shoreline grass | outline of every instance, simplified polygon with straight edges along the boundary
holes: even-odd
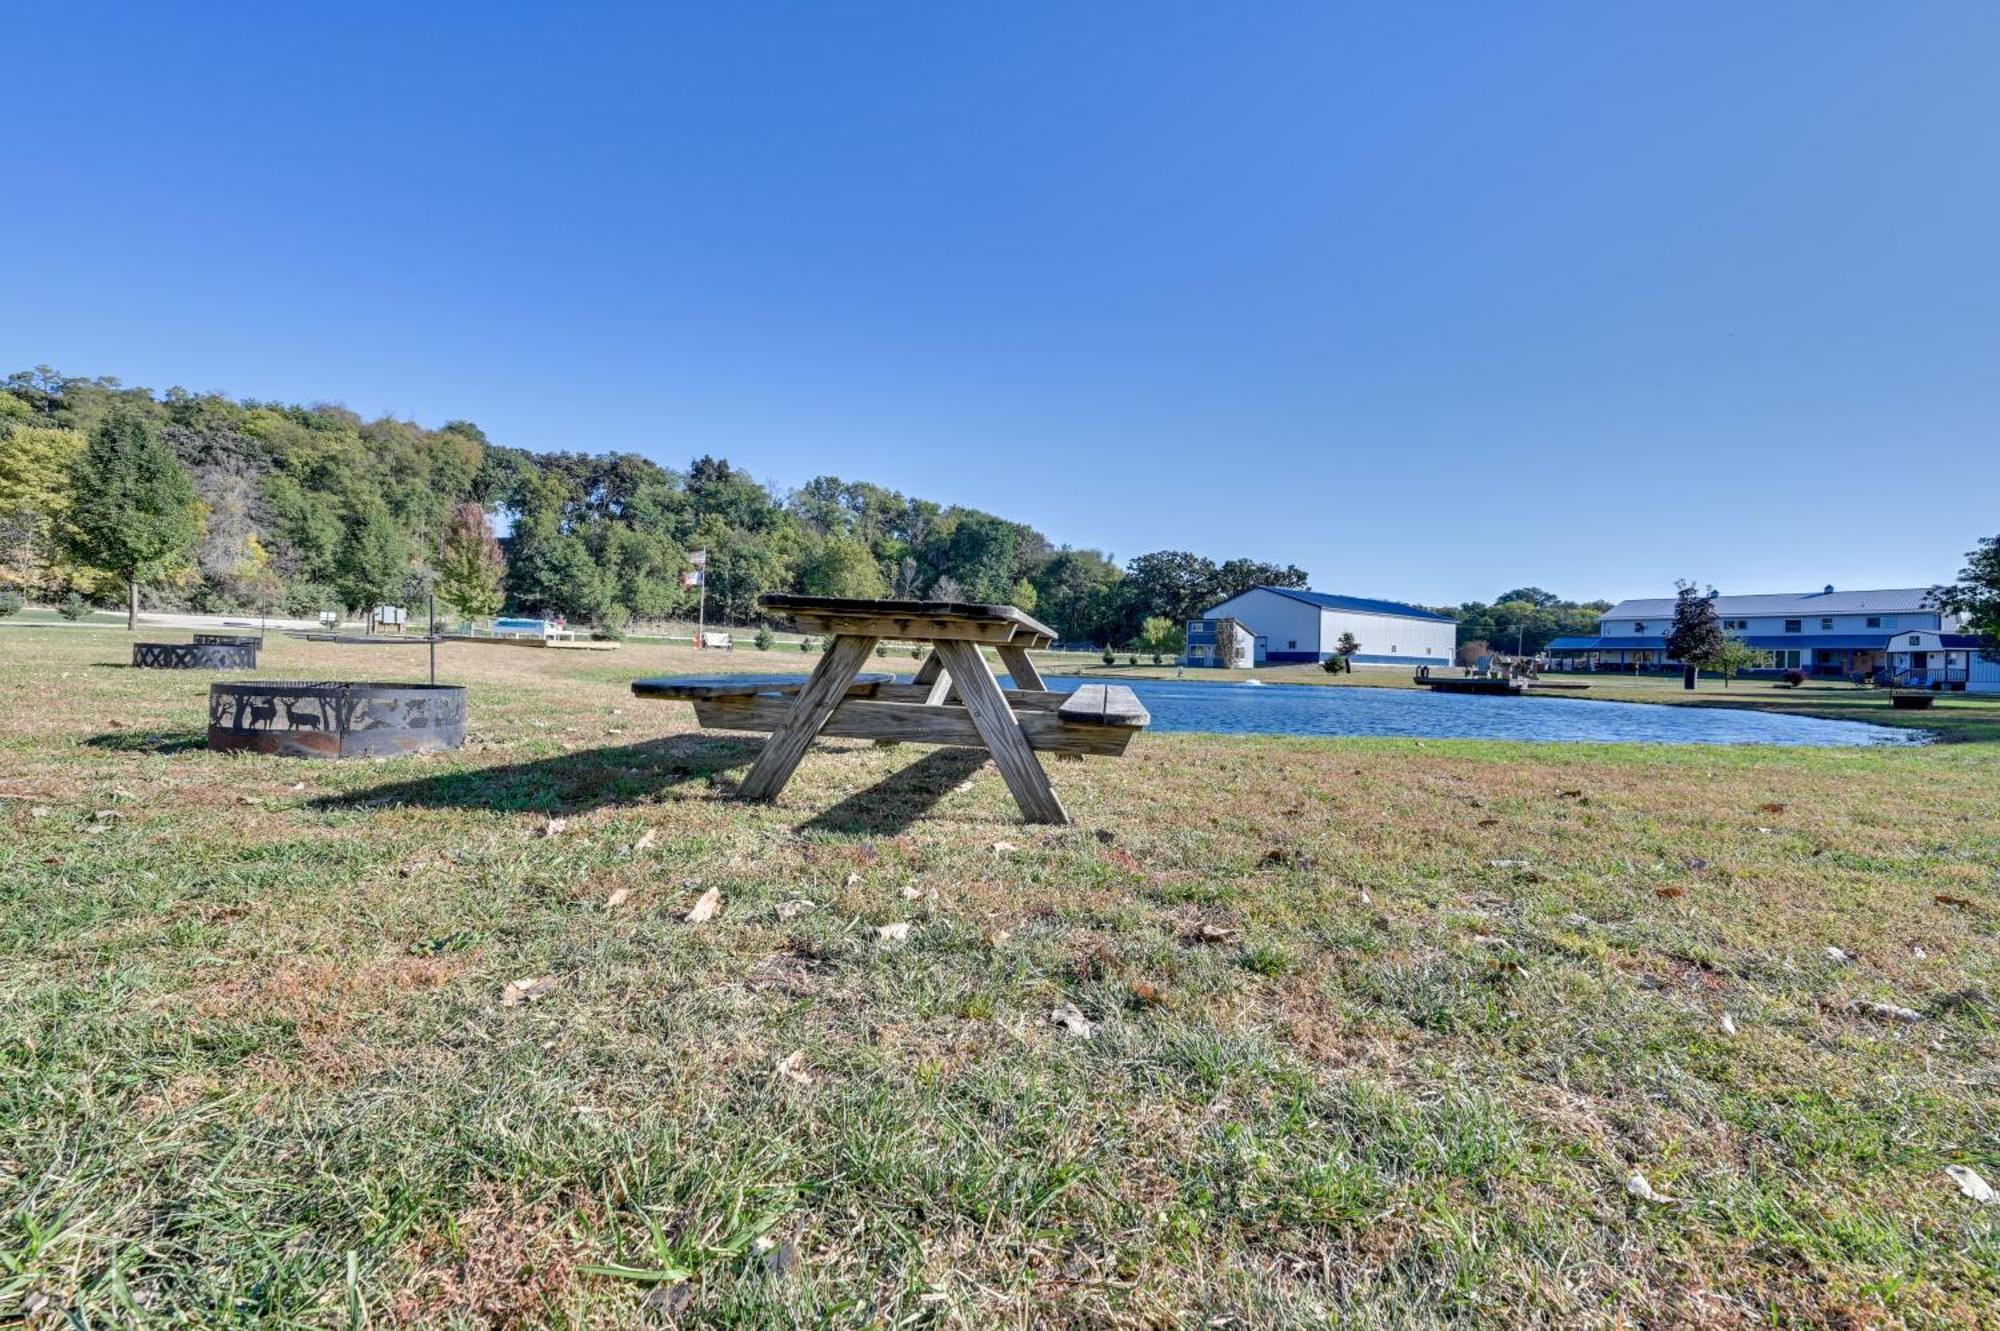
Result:
[[[1823,750],[1145,735],[1126,758],[1051,765],[1077,827],[1023,827],[996,773],[952,751],[824,743],[775,807],[729,801],[756,742],[696,731],[685,708],[632,699],[630,678],[732,665],[797,669],[781,655],[628,648],[614,660],[441,649],[440,676],[470,685],[469,743],[461,753],[336,765],[207,753],[200,745],[208,674],[125,670],[123,637],[20,630],[0,642],[0,1319],[209,1326],[871,1326],[2000,1325],[2000,1210],[1965,1199],[1941,1171],[1961,1163],[2000,1183],[2000,751],[1986,744]],[[421,676],[422,654],[273,640],[265,677]],[[546,976],[546,996],[507,1006],[509,982]],[[704,925],[683,917],[712,888],[724,904]],[[1673,1204],[1630,1196],[1634,1169]],[[1090,1025],[1087,1039],[1050,1017],[1068,1006]]]

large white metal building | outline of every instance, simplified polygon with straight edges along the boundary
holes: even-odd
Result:
[[[1351,658],[1356,664],[1449,666],[1456,651],[1456,622],[1449,616],[1411,604],[1260,585],[1215,605],[1187,625],[1187,665],[1212,665],[1217,624],[1232,619],[1254,636],[1256,663],[1316,662],[1333,655],[1342,636],[1351,633],[1360,646]]]

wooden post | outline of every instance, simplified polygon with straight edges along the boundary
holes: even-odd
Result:
[[[878,641],[876,637],[839,635],[817,663],[806,685],[801,688],[784,723],[773,731],[738,791],[741,798],[749,800],[774,800],[787,783],[817,733],[841,701]]]
[[[937,640],[936,653],[943,658],[943,668],[956,683],[961,700],[1027,820],[1032,823],[1068,824],[1068,816],[1035,756],[976,643],[959,640]]]
[[[1046,691],[1046,683],[1024,647],[1000,646],[997,651],[1012,680],[1016,690]]]

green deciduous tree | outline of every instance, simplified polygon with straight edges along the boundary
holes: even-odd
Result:
[[[1700,664],[1721,674],[1726,689],[1733,676],[1747,670],[1767,668],[1772,659],[1769,653],[1752,647],[1738,639],[1725,637]]]
[[[410,563],[410,542],[380,499],[370,495],[355,501],[347,513],[342,540],[336,553],[333,585],[349,611],[369,610],[390,600],[401,588]]]
[[[1138,647],[1154,655],[1156,664],[1161,657],[1180,654],[1184,639],[1182,627],[1173,620],[1160,616],[1144,619],[1138,641]]]
[[[505,561],[484,508],[474,502],[457,506],[447,522],[437,561],[437,595],[462,618],[481,619],[497,614],[504,602]]]
[[[1978,635],[1984,640],[1983,649],[1989,655],[2000,651],[2000,536],[1982,539],[1974,550],[1967,552],[1967,563],[1954,583],[1931,588],[1929,603],[1938,609],[1961,616],[1967,632]]]
[[[857,537],[837,534],[824,538],[806,554],[798,569],[796,584],[800,594],[855,598],[878,598],[887,595],[887,585],[877,561],[867,545]]]
[[[71,469],[71,505],[61,530],[62,544],[77,561],[115,574],[127,588],[128,631],[135,630],[139,583],[160,575],[191,554],[197,531],[195,494],[186,469],[147,419],[127,411],[109,415],[95,428]]]

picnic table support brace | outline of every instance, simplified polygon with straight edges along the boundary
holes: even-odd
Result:
[[[1042,691],[1047,689],[1046,683],[1024,647],[1003,646],[998,648],[998,653],[1012,680],[1014,689]]]
[[[782,791],[814,738],[839,704],[879,641],[873,636],[838,635],[815,667],[808,682],[801,688],[784,723],[772,732],[737,793],[746,800],[773,800]]]
[[[1068,824],[1069,818],[1033,752],[976,643],[960,640],[941,639],[935,642],[935,652],[942,660],[943,671],[956,683],[960,699],[1026,819],[1031,823]]]

